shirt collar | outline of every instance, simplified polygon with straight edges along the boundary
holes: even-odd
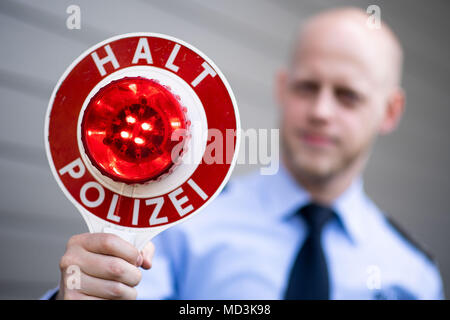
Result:
[[[363,185],[363,181],[361,177],[357,177],[346,191],[334,201],[332,207],[338,216],[341,223],[353,242],[355,243],[363,240],[365,233],[363,228],[365,224],[364,213],[367,212],[367,198],[364,191]]]
[[[284,166],[281,163],[279,169],[276,174],[264,177],[268,180],[268,183],[261,183],[260,186],[265,189],[262,190],[263,202],[270,206],[268,212],[282,219],[289,217],[300,207],[307,204],[310,200],[310,196],[294,179]]]
[[[269,183],[263,183],[259,185],[264,188],[262,193],[264,198],[263,202],[268,204],[270,207],[268,211],[282,219],[290,218],[298,209],[311,201],[310,195],[302,186],[298,184],[284,166],[281,164],[277,174],[266,177]],[[364,224],[363,213],[367,205],[366,197],[364,191],[362,178],[358,176],[344,193],[333,202],[332,207],[336,213],[339,221],[351,241],[355,243],[363,239],[364,231],[362,228]]]

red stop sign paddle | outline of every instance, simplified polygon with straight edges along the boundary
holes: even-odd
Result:
[[[180,40],[162,34],[144,33],[131,33],[117,36],[106,40],[87,50],[71,64],[59,80],[50,99],[46,116],[45,133],[46,150],[52,173],[63,191],[81,213],[91,232],[107,232],[116,234],[129,241],[139,248],[160,232],[196,214],[218,195],[228,180],[236,161],[240,135],[239,113],[233,93],[224,76],[214,63],[196,48]],[[211,129],[215,138],[222,137],[226,141],[215,145],[215,154],[225,155],[223,162],[205,159]]]

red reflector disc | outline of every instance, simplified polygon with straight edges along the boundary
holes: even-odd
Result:
[[[175,96],[165,87],[154,80],[138,77],[129,77],[113,81],[98,91],[89,102],[84,112],[81,125],[81,140],[88,156],[93,165],[103,174],[117,181],[129,183],[142,183],[156,178],[170,170],[182,152],[172,152],[176,145],[185,141],[180,138],[173,141],[172,135],[176,129],[187,129],[187,120],[183,108]]]

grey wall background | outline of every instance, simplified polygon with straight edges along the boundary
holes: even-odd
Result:
[[[448,296],[450,292],[450,254],[448,249],[450,220],[449,209],[450,176],[448,166],[450,162],[448,122],[450,118],[448,16],[450,1],[341,1],[325,0],[297,1],[293,0],[161,1],[48,1],[0,0],[0,294],[0,298],[36,298],[57,284],[59,278],[58,261],[64,251],[66,242],[72,234],[88,231],[81,217],[57,187],[46,160],[43,135],[45,111],[54,85],[70,63],[90,46],[113,35],[129,32],[148,31],[168,34],[189,42],[207,54],[222,70],[233,88],[240,108],[243,128],[277,128],[276,108],[272,96],[273,71],[284,61],[292,35],[298,22],[323,9],[342,4],[355,4],[365,9],[370,4],[379,4],[383,17],[398,34],[406,49],[406,62],[404,83],[408,96],[407,111],[398,131],[379,141],[365,176],[367,190],[381,207],[392,215],[419,241],[431,250],[440,264]],[[81,6],[81,30],[67,30],[66,25],[66,9],[71,3]],[[242,174],[253,168],[241,165],[236,168],[234,175]]]

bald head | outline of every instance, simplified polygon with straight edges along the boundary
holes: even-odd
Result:
[[[309,191],[332,189],[338,186],[325,201],[331,201],[344,187],[349,185],[351,180],[362,171],[370,153],[371,147],[379,134],[387,134],[396,128],[404,109],[404,93],[400,86],[400,78],[402,66],[402,50],[399,42],[386,24],[381,24],[380,29],[372,29],[367,25],[368,16],[363,10],[352,8],[329,10],[313,17],[301,25],[296,39],[289,70],[281,69],[277,75],[276,81],[277,95],[281,112],[281,134],[284,162],[303,185],[309,185]]]
[[[301,25],[294,45],[293,56],[293,63],[297,63],[310,54],[334,54],[345,59],[351,59],[361,67],[377,84],[387,86],[400,86],[403,60],[402,48],[399,41],[392,31],[385,23],[381,22],[381,28],[377,29],[369,28],[367,24],[368,14],[359,8],[341,8],[323,12],[311,18]]]

